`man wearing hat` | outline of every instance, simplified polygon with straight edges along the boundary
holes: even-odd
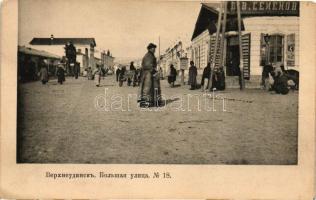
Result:
[[[142,60],[141,69],[142,70],[141,75],[139,98],[140,106],[141,107],[161,106],[161,92],[159,76],[157,68],[157,63],[155,55],[155,50],[157,46],[155,44],[151,43],[146,47],[148,51],[145,55]]]

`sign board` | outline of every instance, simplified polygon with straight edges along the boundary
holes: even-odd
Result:
[[[286,49],[287,55],[287,66],[294,66],[295,64],[295,34],[291,34],[287,36],[287,51]]]
[[[299,16],[299,12],[300,2],[298,1],[240,1],[240,5],[241,15],[244,16]],[[227,7],[228,5],[228,11],[230,15],[233,15],[237,13],[237,2],[235,1],[229,1]]]
[[[180,68],[181,70],[185,70],[188,69],[188,64],[189,66],[188,59],[189,58],[180,58]]]

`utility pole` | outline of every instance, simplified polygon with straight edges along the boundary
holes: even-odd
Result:
[[[218,46],[218,41],[220,30],[221,23],[223,10],[223,3],[222,1],[218,17],[217,25],[216,36],[215,43],[215,47],[213,53],[214,54],[210,56],[214,56],[213,57],[211,65],[211,71],[210,76],[209,83],[208,87],[211,92],[212,88],[211,90],[212,84],[212,79],[214,72],[215,65],[216,61],[216,57]]]
[[[241,18],[240,7],[240,3],[241,2],[237,1],[237,10],[238,26],[238,30],[239,46],[239,50],[240,54],[239,52],[240,58],[240,71],[241,75],[240,73],[241,82],[240,89],[243,90],[245,86],[244,78],[243,61],[242,43],[242,39],[241,26]]]

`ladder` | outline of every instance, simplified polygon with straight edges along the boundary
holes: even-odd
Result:
[[[221,4],[218,18],[217,22],[217,26],[215,42],[213,53],[214,54],[211,54],[212,59],[211,68],[210,78],[208,87],[211,91],[212,89],[212,81],[214,73],[216,67],[223,67],[224,59],[223,53],[225,36],[227,17],[227,6],[228,2],[224,0]],[[241,24],[240,3],[241,2],[237,1],[237,10],[238,30],[239,48],[240,62],[241,82],[241,89],[244,89],[245,86],[243,68],[243,58],[242,43]],[[216,66],[216,63],[218,51],[219,51],[219,64],[220,65]],[[217,46],[220,41],[220,47]],[[221,34],[220,32],[221,29]]]

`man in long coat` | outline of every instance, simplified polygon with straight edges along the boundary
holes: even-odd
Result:
[[[197,74],[197,70],[196,66],[195,66],[193,61],[190,61],[189,76],[188,84],[191,85],[190,91],[191,90],[192,90],[196,89],[197,80],[196,79]]]
[[[141,76],[139,96],[140,107],[145,107],[158,106],[162,105],[161,92],[159,74],[157,68],[157,62],[156,58],[154,54],[157,46],[155,44],[151,43],[146,47],[148,51],[143,58],[141,68],[142,71]]]

